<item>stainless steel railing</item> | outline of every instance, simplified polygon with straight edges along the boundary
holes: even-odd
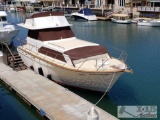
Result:
[[[72,60],[72,59],[76,59],[78,57],[70,57],[67,55],[63,55],[55,53],[50,52],[52,51],[45,50],[41,50],[44,51],[45,54],[43,54],[44,56],[45,57],[42,59],[46,60],[46,56],[47,57],[55,56],[51,58],[53,58],[52,62],[55,63],[55,62],[62,65],[62,66],[69,65],[69,62],[72,61],[73,67],[77,69],[78,70],[81,69],[89,69],[89,66],[88,68],[84,68],[82,67],[85,63],[86,62],[90,60],[91,59],[85,58],[83,59],[77,67],[77,68],[75,66]],[[97,70],[97,71],[101,69],[101,68],[104,69],[106,65],[104,64],[110,59],[107,57],[105,58],[97,58],[93,60],[95,60],[95,64],[92,66],[95,66],[95,70]],[[18,39],[18,40],[22,42],[19,42],[20,46],[21,46],[29,51],[35,52],[31,49],[35,48],[38,51],[39,48],[34,45],[27,43],[26,42],[26,41]],[[123,62],[125,62],[127,58],[127,56],[128,56],[126,52],[120,49],[108,46],[108,48],[115,49],[113,50],[120,51],[120,55],[117,57],[115,57]],[[61,61],[56,59],[59,57],[64,57],[65,61]],[[100,60],[101,60],[101,64],[100,65],[96,65],[98,64],[97,61]],[[40,53],[36,53],[36,52],[34,53],[38,55]],[[27,47],[23,45],[28,45],[28,47]],[[50,56],[49,55],[50,53]]]

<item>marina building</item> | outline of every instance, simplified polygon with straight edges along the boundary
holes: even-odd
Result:
[[[124,8],[121,10],[125,13],[131,13],[131,12],[135,13],[135,16],[146,17],[156,18],[160,18],[160,0],[11,0],[7,2],[13,3],[13,2],[17,4],[16,6],[21,6],[19,5],[27,6],[31,3],[41,3],[36,7],[49,6],[64,7],[75,8],[79,8],[85,6],[87,6],[96,10],[100,9],[109,10],[117,10],[120,8]]]

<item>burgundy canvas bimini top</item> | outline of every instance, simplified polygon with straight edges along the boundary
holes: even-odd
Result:
[[[102,46],[87,46],[83,47],[77,48],[70,50],[64,52],[64,53],[70,56],[71,60],[76,60],[80,59],[94,56],[103,54],[108,53],[106,49],[107,48],[105,48]]]

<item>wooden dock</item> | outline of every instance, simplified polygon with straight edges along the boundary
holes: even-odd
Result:
[[[40,75],[35,73],[31,70],[28,69],[26,70],[16,72],[11,68],[2,63],[0,63],[0,79],[12,89],[14,90],[21,96],[38,110],[39,110],[41,114],[51,120],[87,120],[87,114],[88,112],[94,105],[81,97],[77,95],[65,88],[59,85]],[[113,116],[101,109],[97,107],[95,108],[99,115],[99,120],[117,120],[117,118]]]
[[[106,21],[107,19],[109,22],[110,18],[111,17],[105,17],[97,16],[97,19],[100,20]]]

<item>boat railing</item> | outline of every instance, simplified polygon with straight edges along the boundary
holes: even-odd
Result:
[[[102,64],[97,67],[97,61],[96,59],[96,64],[97,70],[96,68],[97,72],[100,68],[104,68],[105,67],[105,63],[109,60],[107,58],[104,62],[102,58]]]
[[[38,52],[38,47],[26,42],[26,40],[22,40],[19,38],[16,39],[19,41],[17,46],[20,46],[28,50],[29,51],[35,52],[31,49],[35,48]],[[64,56],[60,54],[52,53],[51,51],[45,50],[41,50],[45,52],[44,56],[43,60],[44,59],[48,56],[48,57],[53,56],[56,56],[51,58],[53,58],[52,62],[57,62],[61,64],[63,63],[61,62],[55,61],[59,55],[59,57],[64,57]],[[28,47],[22,45],[27,45],[26,44],[30,47]],[[35,54],[37,54],[36,51]],[[49,55],[50,53],[50,56]],[[66,62],[67,62],[67,61],[66,60]],[[64,66],[64,63],[63,64]],[[65,62],[65,64],[66,64],[66,63]]]
[[[87,60],[87,57],[77,69],[78,71],[82,66]]]
[[[3,46],[5,46],[11,55],[14,60],[15,58],[7,44],[5,42],[1,42],[2,46],[2,52],[3,50]]]
[[[7,62],[7,65],[10,65],[8,64],[9,62],[9,56],[12,62],[14,63],[16,59],[14,55],[13,54],[13,53],[6,43],[5,42],[1,42],[2,50],[3,54],[7,54],[5,56],[8,58],[5,58]],[[13,64],[13,69],[15,69],[15,65]],[[6,48],[6,49],[5,50],[5,48]]]
[[[112,57],[116,58],[122,61],[126,62],[126,60],[128,56],[127,52],[118,48],[113,47],[111,46],[107,46],[107,50],[110,51],[108,52],[112,54]]]
[[[67,55],[55,53],[53,53],[50,51],[42,49],[43,52],[41,53],[45,56],[40,58],[46,60],[46,58],[54,63],[57,63],[63,66],[67,65],[68,66],[70,62],[73,66],[73,67],[77,69],[77,70],[84,69],[89,69],[89,67],[84,67],[85,65],[84,64],[88,61],[92,59],[85,58],[78,63],[78,65],[73,63],[75,62],[71,60],[76,60],[80,58],[78,57],[72,57]],[[104,57],[102,58],[96,58],[94,59],[95,63],[93,65],[96,71],[100,70],[105,69],[106,64],[107,66],[107,62],[109,59],[108,57]],[[111,48],[113,49],[112,51],[113,53],[113,50],[120,51],[120,53],[118,57],[113,56],[113,57],[118,59],[122,61],[123,62],[125,62],[127,58],[127,53],[124,51],[120,49],[108,46],[107,48]],[[38,47],[28,43],[25,42],[27,41],[22,40],[21,39],[22,43],[20,42],[19,41],[20,45],[21,46],[28,50],[29,51],[35,52],[31,49],[34,49],[34,47],[37,51],[38,49]],[[28,46],[28,47],[23,46],[25,44],[29,45]],[[49,58],[46,57],[52,57],[53,59],[53,60]],[[64,58],[64,61],[60,59],[60,58]],[[36,51],[35,54],[39,55]],[[19,38],[18,40],[20,40]],[[23,42],[23,45],[22,44]],[[75,66],[76,65],[78,66]]]

